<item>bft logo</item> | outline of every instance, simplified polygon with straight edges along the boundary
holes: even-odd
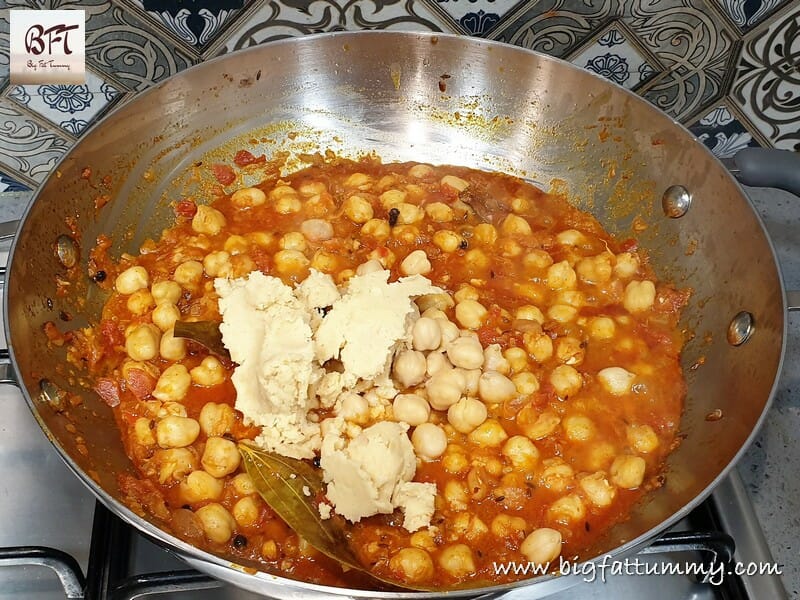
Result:
[[[53,54],[55,44],[56,52],[60,51],[65,55],[69,55],[73,53],[69,46],[69,33],[70,31],[79,29],[79,25],[73,25],[59,24],[46,29],[41,25],[37,24],[30,27],[27,31],[25,37],[25,43],[26,51],[38,56],[46,52],[49,56]]]
[[[85,12],[81,10],[10,10],[10,66],[11,84],[85,84]]]

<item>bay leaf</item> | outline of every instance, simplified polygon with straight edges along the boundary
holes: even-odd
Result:
[[[189,339],[202,345],[214,354],[223,358],[230,360],[230,354],[223,344],[222,335],[219,329],[219,323],[211,321],[202,321],[188,322],[176,321],[174,327],[174,337]]]
[[[319,513],[319,498],[324,495],[325,487],[320,469],[316,469],[306,462],[265,451],[245,443],[239,443],[238,447],[247,473],[253,479],[255,487],[261,497],[280,518],[303,539],[321,553],[349,568],[358,570],[383,583],[396,588],[403,588],[430,592],[434,589],[404,584],[377,576],[361,563],[351,548],[347,533],[351,525],[341,516],[334,514],[328,519],[322,519]]]

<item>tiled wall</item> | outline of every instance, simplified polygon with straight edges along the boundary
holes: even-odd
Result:
[[[31,188],[41,181],[59,158],[92,123],[122,99],[193,64],[210,57],[279,38],[333,30],[384,29],[452,32],[503,41],[568,59],[638,93],[686,125],[719,157],[729,157],[745,145],[800,149],[800,2],[788,0],[367,0],[29,0],[0,0],[0,145],[0,190]],[[8,8],[83,8],[87,15],[87,84],[10,86],[8,78]]]

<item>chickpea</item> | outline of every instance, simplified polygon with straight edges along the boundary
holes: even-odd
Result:
[[[431,272],[432,268],[431,264],[426,254],[423,250],[415,250],[408,255],[400,264],[400,272],[405,275],[413,275],[417,274],[421,275],[425,275]]]
[[[363,224],[369,221],[373,218],[374,213],[372,205],[362,197],[358,195],[353,195],[346,199],[343,205],[345,215],[353,222],[357,224]]]
[[[440,336],[441,340],[440,344],[440,348],[446,348],[460,336],[460,332],[457,326],[453,323],[446,319],[440,319],[436,321],[440,329]]]
[[[159,482],[163,484],[170,480],[179,481],[196,469],[198,465],[197,458],[193,452],[187,448],[173,448],[169,449],[158,450],[154,455],[153,459],[159,470]]]
[[[241,527],[251,527],[257,522],[259,515],[259,507],[257,502],[252,496],[247,496],[237,501],[232,510],[233,516],[237,524]]]
[[[240,235],[231,235],[225,242],[223,247],[224,251],[229,253],[231,256],[243,254],[248,251],[248,239]]]
[[[301,233],[309,240],[313,242],[320,242],[330,240],[334,234],[333,226],[328,222],[322,219],[310,219],[303,222],[300,227]]]
[[[481,447],[495,447],[499,446],[508,439],[508,435],[505,431],[500,423],[495,419],[488,419],[468,435],[468,440],[474,444]]]
[[[613,270],[611,263],[611,254],[605,253],[592,257],[583,258],[576,263],[575,270],[577,275],[580,280],[590,284],[602,284],[608,282],[611,278]]]
[[[605,339],[610,339],[614,337],[616,328],[614,320],[609,317],[600,316],[591,318],[588,325],[588,333],[592,338],[604,340]]]
[[[185,366],[181,364],[174,364],[164,370],[159,378],[152,396],[164,402],[169,401],[177,402],[183,399],[187,394],[191,384],[191,378]]]
[[[492,521],[490,525],[490,529],[494,536],[504,539],[511,537],[524,532],[527,527],[525,519],[501,513],[496,516]]]
[[[448,421],[456,431],[466,434],[471,432],[486,421],[488,413],[485,405],[477,399],[464,397],[449,407],[447,414]]]
[[[192,220],[192,229],[198,233],[214,236],[220,233],[227,223],[223,214],[215,208],[205,205],[198,205],[197,211]]]
[[[515,469],[521,471],[532,471],[538,462],[540,453],[531,440],[524,436],[519,435],[509,438],[502,447],[502,454],[507,457]]]
[[[261,556],[268,560],[274,561],[278,558],[279,554],[278,546],[274,540],[267,540],[262,544],[261,549]]]
[[[232,194],[230,199],[232,204],[236,207],[242,209],[250,208],[262,205],[266,202],[266,194],[260,189],[252,187],[238,189]]]
[[[443,454],[447,446],[447,438],[443,429],[437,425],[430,423],[423,423],[415,428],[411,436],[411,441],[417,455],[421,458],[429,460],[435,459]]]
[[[425,355],[421,352],[413,350],[403,350],[395,357],[392,370],[394,377],[403,387],[408,388],[419,384],[425,379],[427,364]]]
[[[532,234],[532,231],[529,223],[523,218],[513,214],[508,214],[500,225],[500,231],[503,235],[510,236],[528,236]]]
[[[561,323],[568,323],[575,320],[578,314],[577,309],[569,305],[561,304],[557,304],[550,307],[547,312],[548,317],[551,319]]]
[[[469,186],[469,182],[466,181],[456,176],[452,175],[446,175],[441,178],[440,183],[442,186],[446,186],[451,188],[458,192],[462,192],[466,190]]]
[[[525,557],[533,563],[540,565],[546,565],[552,562],[560,555],[562,546],[562,537],[560,532],[554,529],[548,528],[538,528],[529,534],[525,539],[520,546],[520,550]]]
[[[430,406],[425,398],[416,394],[398,394],[393,401],[393,413],[396,420],[405,422],[412,426],[418,426],[428,421],[430,414]]]
[[[309,248],[305,237],[301,232],[289,232],[283,235],[279,241],[279,247],[283,250],[295,250],[300,252],[304,252]]]
[[[203,267],[205,272],[208,276],[213,278],[218,277],[229,277],[232,272],[231,257],[229,253],[225,251],[216,251],[208,254],[203,260]]]
[[[567,365],[579,365],[583,362],[585,355],[585,351],[579,339],[569,336],[556,339],[555,355],[558,361]]]
[[[597,373],[597,378],[601,385],[605,390],[613,395],[619,396],[630,392],[634,380],[636,375],[620,367],[609,367],[601,370]]]
[[[428,581],[434,576],[434,565],[431,557],[426,550],[416,547],[406,547],[395,553],[389,560],[389,568],[395,573],[404,581],[411,583],[416,583]]]
[[[163,281],[152,284],[151,293],[156,304],[159,305],[163,303],[172,304],[177,304],[181,297],[182,293],[180,285],[174,281]]]
[[[361,425],[365,425],[369,417],[370,411],[369,403],[365,397],[360,394],[349,391],[341,394],[338,399],[341,403],[341,407],[339,410],[339,415],[349,422]]]
[[[466,544],[456,544],[444,547],[438,556],[438,562],[441,568],[454,578],[461,578],[475,574],[475,565],[471,549]]]
[[[146,269],[140,266],[133,266],[125,270],[118,275],[115,281],[115,290],[121,294],[128,295],[145,288],[149,287],[149,275]]]
[[[471,337],[459,337],[447,345],[447,355],[449,359],[454,366],[466,369],[477,369],[482,366],[484,358],[483,349],[478,339]]]
[[[161,333],[158,328],[150,324],[143,324],[135,327],[126,337],[126,341],[125,346],[127,355],[133,360],[142,362],[150,360],[157,356]]]
[[[511,366],[508,360],[503,356],[500,344],[491,344],[484,349],[484,361],[482,367],[484,371],[494,371],[506,375],[511,371]]]
[[[633,277],[639,269],[639,258],[634,254],[625,252],[616,256],[616,261],[614,267],[614,274],[621,279],[625,279]]]
[[[527,405],[521,409],[517,416],[517,421],[526,436],[533,440],[542,439],[549,436],[555,432],[560,423],[561,419],[555,412],[547,411],[537,414],[531,405]]]
[[[419,179],[424,179],[430,177],[434,174],[434,170],[431,166],[424,164],[417,164],[410,168],[408,172],[408,175],[414,178]]]
[[[580,246],[586,242],[586,238],[583,233],[575,229],[567,229],[556,235],[556,239],[559,244],[567,246],[573,246],[577,247]]]
[[[588,417],[580,415],[569,415],[562,420],[562,424],[566,436],[570,441],[579,442],[589,441],[595,435],[595,427],[593,421]]]
[[[169,330],[173,328],[176,321],[180,319],[180,311],[176,305],[165,301],[157,305],[153,311],[151,316],[153,323],[163,331]]]
[[[577,283],[577,276],[568,261],[564,260],[549,267],[547,271],[547,284],[549,288],[553,290],[574,289]]]
[[[519,256],[522,254],[523,250],[522,246],[514,239],[510,238],[502,238],[500,241],[498,250],[499,250],[500,255],[506,258],[514,258]]]
[[[554,349],[552,339],[546,334],[542,332],[532,331],[528,331],[523,334],[523,343],[529,355],[540,364],[543,363],[552,357]]]
[[[452,444],[450,444],[442,458],[442,466],[447,472],[455,474],[466,471],[469,467],[470,463],[466,456],[462,447]]]
[[[186,339],[174,336],[174,328],[170,327],[168,330],[164,331],[159,344],[159,353],[162,358],[169,360],[182,360],[186,355]]]
[[[514,384],[518,395],[523,396],[528,396],[535,393],[540,389],[540,385],[538,379],[533,373],[527,372],[522,372],[516,374],[511,377],[511,380]]]
[[[503,355],[509,363],[512,373],[518,373],[528,368],[528,354],[524,349],[516,347],[511,347],[504,351]]]
[[[362,227],[361,231],[362,235],[376,239],[378,241],[383,241],[389,238],[391,234],[391,228],[388,222],[385,220],[374,218],[366,222]]]
[[[217,386],[225,381],[226,375],[223,365],[215,356],[206,356],[199,365],[190,370],[191,381],[197,385],[207,387]]]
[[[643,453],[650,453],[659,447],[659,439],[652,427],[646,424],[632,424],[627,426],[626,431],[627,440],[631,447],[638,452]]]
[[[406,196],[406,192],[398,189],[391,189],[384,192],[380,195],[380,199],[382,207],[388,210],[395,207],[399,208],[400,205],[405,202]]]
[[[575,473],[571,466],[559,457],[547,459],[542,462],[542,470],[539,475],[539,483],[544,487],[554,492],[563,492],[572,486]]]
[[[204,470],[214,477],[221,478],[237,470],[240,463],[240,455],[237,446],[233,441],[220,437],[210,437],[206,442],[205,448],[201,460]]]
[[[446,253],[452,253],[459,249],[464,239],[457,232],[446,230],[438,230],[433,237],[433,243],[441,250]]]
[[[441,330],[438,323],[434,319],[426,317],[420,317],[414,324],[412,331],[412,344],[415,350],[419,351],[434,350],[440,346],[441,342]]]
[[[204,268],[202,263],[194,260],[190,260],[182,263],[177,266],[173,274],[173,280],[185,288],[192,288],[198,285],[202,278]]]
[[[410,225],[418,223],[424,219],[425,215],[425,211],[421,208],[413,204],[407,202],[403,202],[394,206],[399,212],[397,223],[400,225]]]
[[[474,330],[481,327],[488,313],[487,309],[478,301],[469,299],[461,301],[456,304],[455,311],[456,319],[462,327]]]
[[[275,202],[274,206],[276,213],[284,215],[293,214],[299,212],[302,208],[302,203],[297,195],[286,194],[278,198]]]
[[[558,395],[562,398],[566,398],[575,394],[583,387],[583,379],[580,373],[575,369],[568,365],[560,365],[551,372],[550,378],[550,382]]]
[[[296,250],[281,250],[274,255],[274,262],[278,271],[283,274],[305,270],[309,266],[310,262],[308,258],[301,252]]]
[[[646,462],[642,457],[626,455],[619,455],[613,462],[610,468],[610,474],[612,482],[618,486],[625,489],[636,489],[642,484],[646,468]]]
[[[597,507],[602,508],[610,506],[616,495],[616,490],[608,481],[603,472],[597,472],[593,474],[585,476],[579,480],[579,485],[582,490],[591,504]]]
[[[435,308],[443,311],[454,306],[454,302],[450,294],[443,292],[445,293],[434,294],[430,294],[417,298],[416,303],[420,311],[425,311],[432,308]]]
[[[585,505],[580,497],[576,494],[569,494],[562,497],[551,504],[547,511],[548,518],[563,525],[568,525],[571,523],[577,522],[585,518],[586,512]]]
[[[518,308],[515,313],[515,318],[519,320],[534,321],[540,324],[545,323],[545,318],[542,312],[538,307],[531,305],[526,305]]]
[[[189,446],[196,440],[200,432],[199,424],[196,420],[189,418],[170,415],[159,421],[156,427],[156,436],[158,445],[163,448],[177,448]]]
[[[653,282],[648,280],[642,281],[630,281],[626,287],[623,298],[623,305],[625,309],[632,313],[644,312],[652,308],[655,300],[656,292],[655,286]]]
[[[482,244],[491,246],[497,241],[498,235],[497,229],[492,225],[488,223],[483,223],[474,227],[473,232],[473,240]]]
[[[459,512],[454,518],[452,524],[448,529],[450,533],[448,537],[450,541],[454,541],[460,538],[465,538],[470,541],[476,541],[490,531],[483,521],[475,515],[467,512]]]
[[[151,425],[152,422],[149,418],[141,417],[134,422],[134,438],[138,444],[145,446],[150,445],[154,445],[156,442]]]
[[[589,447],[589,452],[586,458],[585,467],[590,470],[607,470],[618,452],[614,445],[606,441],[594,441]]]
[[[128,297],[126,304],[127,309],[133,314],[137,316],[141,316],[148,312],[154,304],[154,300],[150,292],[145,288],[136,291]]]
[[[217,500],[222,497],[224,489],[224,482],[212,476],[204,470],[194,470],[179,485],[180,496],[183,501],[189,504],[211,500]]]
[[[232,483],[235,491],[238,495],[243,496],[254,494],[256,491],[255,484],[251,477],[246,473],[239,473],[233,478]]]
[[[230,432],[235,420],[235,414],[233,408],[229,405],[210,402],[204,405],[200,412],[199,421],[203,433],[207,436],[221,436],[226,433]]]
[[[426,371],[429,378],[442,371],[448,371],[453,369],[453,366],[444,354],[439,352],[430,352],[426,359]]]
[[[466,379],[463,372],[455,369],[442,370],[430,377],[426,383],[426,389],[429,403],[435,410],[446,410],[460,399],[466,388]]]
[[[517,390],[515,385],[512,380],[500,373],[490,371],[486,371],[481,376],[479,382],[479,396],[484,402],[491,403],[501,403],[513,399],[517,394]]]
[[[196,510],[195,515],[199,520],[209,541],[220,544],[228,542],[232,536],[235,526],[234,518],[230,514],[220,503],[210,503]]]
[[[454,213],[451,207],[441,202],[436,202],[425,205],[424,209],[429,218],[434,222],[442,223],[451,222],[454,218]]]
[[[542,271],[553,265],[553,259],[545,250],[531,250],[523,259],[523,264],[526,269],[530,271]]]

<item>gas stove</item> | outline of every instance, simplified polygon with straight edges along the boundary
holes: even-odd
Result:
[[[122,600],[157,597],[161,600],[254,600],[260,597],[222,583],[193,569],[170,552],[148,540],[100,505],[63,463],[37,425],[19,390],[11,385],[0,385],[0,596],[0,600],[46,600],[68,598],[88,600]],[[695,599],[778,599],[787,597],[780,574],[735,574],[737,565],[752,569],[783,569],[774,562],[761,525],[738,471],[734,469],[712,496],[640,554],[604,569],[582,572],[575,587],[547,598],[553,600],[602,598],[664,600]],[[514,600],[530,599],[533,593],[525,588],[491,598]],[[0,265],[5,263],[8,244],[0,246]],[[6,345],[0,330],[0,348]]]

